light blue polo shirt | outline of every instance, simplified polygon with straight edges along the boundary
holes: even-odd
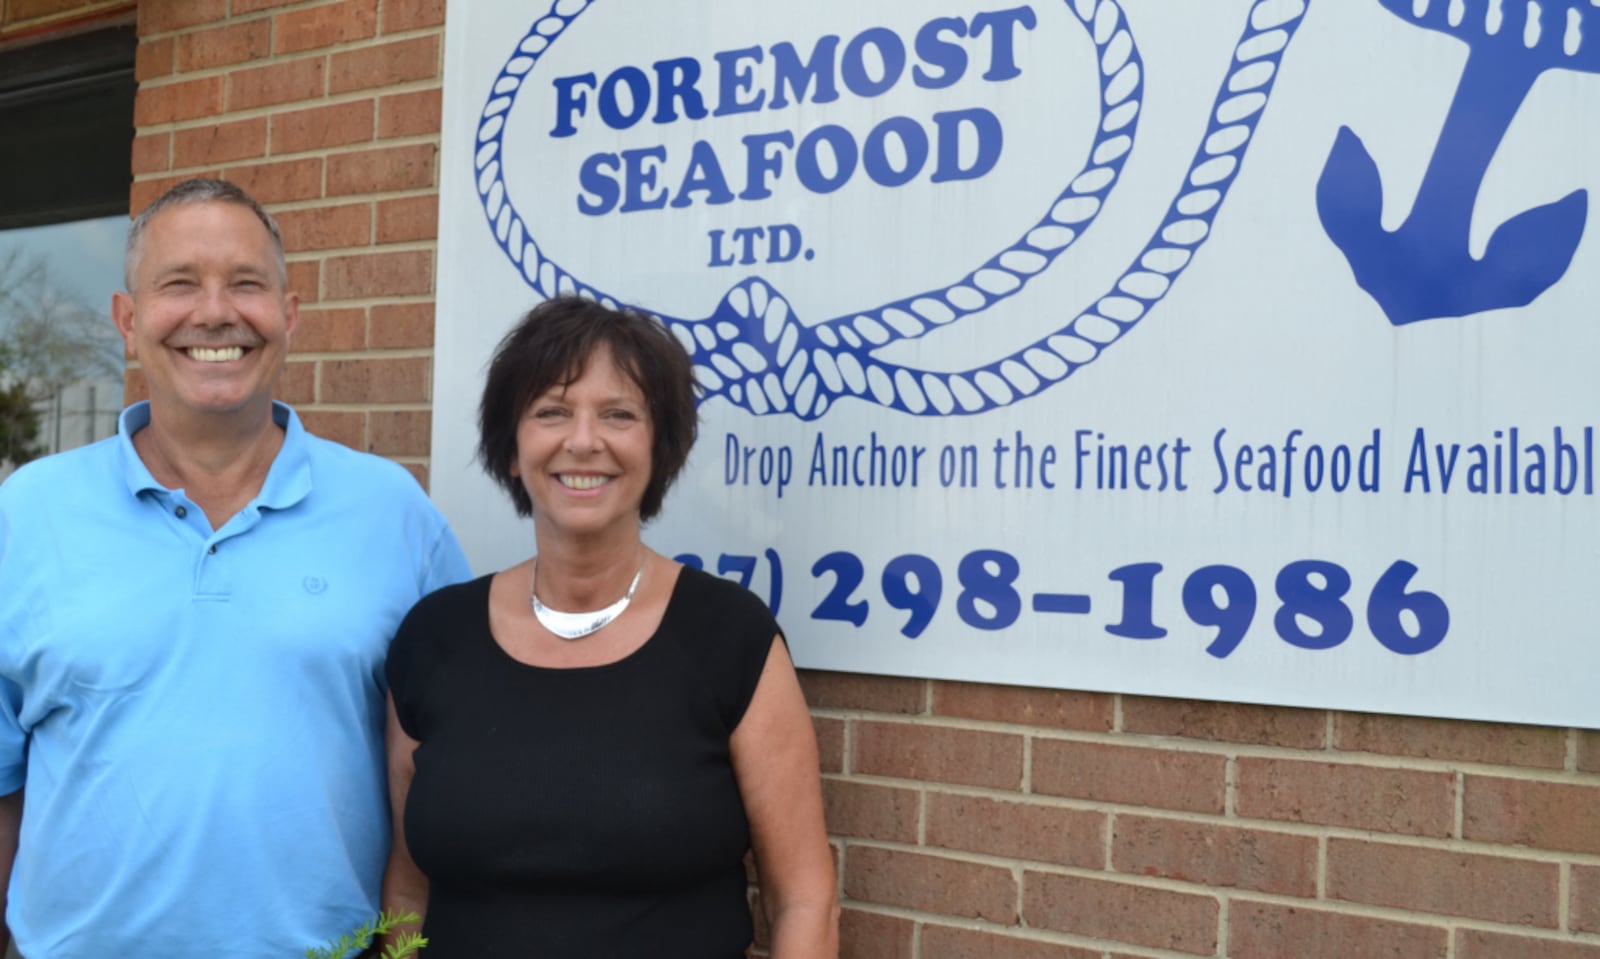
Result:
[[[216,532],[186,494],[159,486],[134,451],[130,436],[149,422],[148,403],[125,409],[117,437],[29,464],[0,485],[0,795],[26,786],[23,824],[5,917],[21,953],[31,959],[102,959],[108,957],[290,959],[375,915],[389,834],[383,743],[385,651],[398,623],[418,597],[469,576],[468,564],[449,528],[410,474],[394,463],[310,436],[287,405],[273,408],[286,438],[258,497]]]

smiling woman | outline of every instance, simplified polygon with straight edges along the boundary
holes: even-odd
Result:
[[[423,912],[430,956],[441,959],[529,953],[552,959],[742,958],[753,938],[743,858],[751,852],[760,875],[773,959],[825,959],[837,953],[837,905],[832,860],[824,831],[817,749],[807,708],[778,626],[767,608],[745,589],[659,555],[642,544],[639,527],[659,510],[696,437],[695,384],[683,346],[653,318],[575,298],[558,298],[535,307],[504,339],[491,365],[480,411],[480,459],[533,525],[539,554],[509,569],[426,597],[406,618],[391,648],[389,750],[396,835],[386,880],[387,908]]]

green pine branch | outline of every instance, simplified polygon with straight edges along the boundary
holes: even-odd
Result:
[[[396,927],[419,922],[421,918],[415,912],[398,913],[384,911],[355,930],[346,933],[322,948],[312,947],[305,950],[305,959],[341,959],[370,946],[374,938],[391,933]],[[383,959],[402,959],[413,956],[428,944],[427,939],[415,932],[400,932],[382,953]]]

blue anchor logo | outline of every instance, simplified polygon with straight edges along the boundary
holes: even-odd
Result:
[[[1377,301],[1393,325],[1526,306],[1564,276],[1581,238],[1586,220],[1587,195],[1581,188],[1554,202],[1521,212],[1495,229],[1480,260],[1468,251],[1469,225],[1484,175],[1506,131],[1536,78],[1547,69],[1567,69],[1600,74],[1600,42],[1583,43],[1582,27],[1588,0],[1547,0],[1542,4],[1479,0],[1379,0],[1386,10],[1423,28],[1448,34],[1468,44],[1469,57],[1410,216],[1398,230],[1386,233],[1380,224],[1384,188],[1376,165],[1355,132],[1342,127],[1317,185],[1317,207],[1326,232],[1347,258],[1359,285]]]

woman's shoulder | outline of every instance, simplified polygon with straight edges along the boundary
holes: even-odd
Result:
[[[732,581],[687,566],[682,569],[663,625],[714,694],[725,728],[730,732],[738,725],[760,679],[775,639],[782,634],[771,611],[754,593]]]
[[[669,609],[685,617],[697,620],[745,626],[765,631],[765,638],[770,640],[777,630],[777,623],[766,604],[751,591],[735,582],[690,566],[684,566],[680,572]]]
[[[458,613],[465,608],[469,608],[484,600],[495,574],[491,573],[466,581],[445,586],[428,593],[416,602],[411,612],[416,615],[427,616]]]
[[[494,574],[488,574],[474,579],[442,587],[427,594],[417,601],[402,620],[391,647],[391,657],[399,649],[409,650],[427,646],[438,637],[457,635],[464,626],[486,618],[487,593]]]

